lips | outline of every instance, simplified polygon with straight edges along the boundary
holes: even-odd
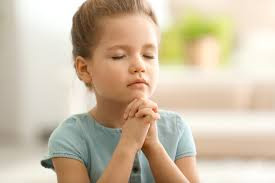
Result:
[[[131,82],[129,82],[131,83],[127,85],[130,86],[132,85],[141,83],[142,85],[142,83],[146,85],[148,85],[148,82],[146,80],[142,79],[137,79],[135,80]]]

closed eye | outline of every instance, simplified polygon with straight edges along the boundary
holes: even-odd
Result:
[[[145,58],[150,59],[154,59],[154,56],[148,55],[143,55]]]
[[[126,56],[124,55],[120,56],[116,56],[112,57],[113,60],[117,60],[122,59]]]

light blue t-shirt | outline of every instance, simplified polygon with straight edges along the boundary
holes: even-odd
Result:
[[[82,113],[71,116],[58,126],[50,136],[48,144],[48,153],[45,158],[40,162],[43,167],[54,169],[51,158],[56,157],[65,157],[75,159],[81,161],[87,169],[91,179],[91,183],[95,183],[100,177],[111,158],[114,151],[119,141],[121,134],[121,128],[109,128],[105,127],[99,123],[88,113]],[[190,127],[182,118],[178,113],[164,110],[159,110],[160,118],[157,122],[158,134],[159,139],[168,154],[173,161],[188,156],[196,156],[196,150]],[[136,154],[129,182],[132,183],[153,183],[154,179],[148,162],[146,157],[141,150]]]

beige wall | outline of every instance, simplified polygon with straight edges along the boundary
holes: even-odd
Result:
[[[225,14],[231,16],[235,20],[240,31],[248,31],[252,29],[255,29],[263,27],[269,27],[275,30],[275,1],[271,0],[254,1],[246,0],[207,0],[203,1],[199,0],[169,0],[171,4],[172,9],[173,9],[172,13],[177,16],[177,15],[184,14],[185,10],[191,7],[192,8],[197,9],[207,14]]]
[[[16,53],[15,23],[15,19],[14,0],[1,0],[0,3],[0,85],[0,118],[0,143],[10,141],[16,140],[17,124],[17,118],[16,111],[18,111],[18,77],[19,75],[17,66]]]

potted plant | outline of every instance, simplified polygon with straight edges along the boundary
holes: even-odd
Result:
[[[222,17],[209,18],[201,15],[197,13],[192,13],[187,15],[182,18],[174,25],[170,27],[167,31],[163,32],[163,37],[160,56],[162,63],[179,63],[183,60],[186,65],[190,65],[195,66],[202,68],[213,68],[220,64],[224,64],[229,55],[231,49],[233,34],[231,21],[226,18]]]

